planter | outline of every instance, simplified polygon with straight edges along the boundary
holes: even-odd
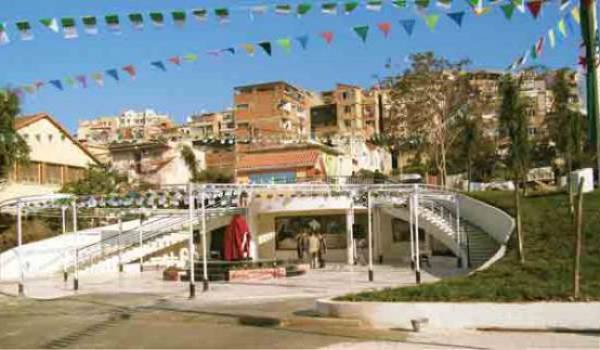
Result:
[[[269,279],[286,277],[286,269],[283,267],[277,267],[273,268],[261,268],[249,269],[229,270],[229,282],[248,280],[265,279]]]
[[[180,281],[180,275],[181,275],[183,271],[179,269],[173,267],[169,267],[163,271],[163,280],[168,281]]]

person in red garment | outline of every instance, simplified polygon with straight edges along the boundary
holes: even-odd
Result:
[[[223,249],[223,258],[227,261],[234,261],[246,259],[250,257],[250,245],[251,235],[246,221],[242,215],[236,213],[233,217],[231,222],[225,231]]]

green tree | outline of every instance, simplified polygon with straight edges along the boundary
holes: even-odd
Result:
[[[464,73],[464,69],[469,63],[468,59],[455,62],[451,62],[443,58],[437,57],[431,52],[411,54],[411,67],[394,81],[390,96],[391,102],[391,123],[385,123],[393,129],[386,130],[387,134],[398,135],[399,143],[411,147],[418,145],[417,154],[424,152],[435,167],[440,178],[442,187],[446,184],[448,152],[458,134],[453,124],[457,114],[464,109],[469,100],[473,96],[474,88],[471,84],[468,75]],[[394,128],[403,128],[404,132],[399,132]]]
[[[186,165],[190,173],[190,177],[192,180],[197,179],[199,174],[196,157],[192,149],[189,145],[183,145],[180,150],[180,154]]]
[[[15,129],[15,119],[20,111],[20,104],[18,96],[14,93],[9,91],[0,91],[0,180],[7,177],[15,163],[24,163],[28,161],[30,149],[24,139],[19,135]]]
[[[79,195],[86,195],[93,194],[97,195],[126,192],[131,189],[128,184],[127,176],[120,174],[113,170],[98,166],[92,166],[86,170],[84,177],[77,181],[65,184],[61,190],[64,193],[71,193]]]
[[[516,216],[516,224],[518,251],[520,261],[524,264],[525,258],[523,248],[523,235],[521,222],[520,187],[525,186],[524,181],[528,172],[530,152],[530,144],[528,134],[528,118],[526,113],[529,102],[520,94],[520,81],[515,80],[511,75],[507,74],[502,79],[500,83],[501,101],[499,113],[499,121],[503,136],[507,136],[509,141],[506,159],[506,164],[512,175],[512,179],[514,186],[514,201]]]

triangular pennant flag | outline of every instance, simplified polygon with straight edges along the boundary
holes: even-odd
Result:
[[[84,27],[84,32],[89,35],[97,35],[98,33],[97,21],[96,17],[92,16],[86,16],[82,18],[82,20]]]
[[[136,77],[136,71],[134,66],[132,65],[128,65],[124,67],[123,66],[122,70],[129,74],[132,79],[135,79]]]
[[[0,23],[0,45],[5,45],[11,42],[8,35],[6,31],[6,24],[1,22]]]
[[[228,48],[220,50],[223,52],[228,52],[232,54],[233,55],[235,55],[235,48]]]
[[[462,26],[462,24],[465,12],[463,11],[459,12],[448,13],[447,16],[452,20],[460,27]]]
[[[96,72],[91,75],[93,80],[95,81],[98,86],[103,87],[104,85],[104,78],[102,73],[100,72]]]
[[[16,23],[16,26],[20,33],[21,40],[28,41],[33,40],[34,38],[33,34],[31,31],[31,26],[29,22],[25,21],[21,21]]]
[[[561,0],[560,3],[560,11],[563,11],[567,9],[570,4],[570,0]]]
[[[117,69],[108,69],[110,70],[106,70],[106,74],[113,78],[117,81],[119,81],[119,75]]]
[[[229,20],[229,10],[226,8],[218,8],[214,10],[215,15],[218,17],[220,22],[223,23],[228,22]]]
[[[430,2],[430,0],[415,0],[415,4],[418,10],[422,10],[421,11],[425,9],[429,6]]]
[[[581,20],[580,15],[580,9],[577,7],[573,7],[572,11],[571,9],[571,14],[573,18],[577,24],[580,24]]]
[[[531,52],[531,56],[533,60],[534,58],[534,60],[538,58],[536,49],[536,45],[533,45],[530,50]]]
[[[50,80],[49,83],[59,90],[63,91],[63,86],[61,81],[59,80]]]
[[[166,68],[163,62],[161,61],[153,61],[155,62],[151,62],[151,65],[158,68],[159,69],[163,71],[166,71]]]
[[[354,32],[360,37],[363,42],[366,42],[367,37],[369,29],[369,26],[367,25],[363,26],[359,26],[353,27]]]
[[[292,8],[291,5],[287,4],[280,4],[275,6],[275,13],[281,15],[287,15],[291,13],[292,12]]]
[[[34,85],[38,91],[45,85],[45,83],[41,81],[38,81],[34,83]]]
[[[383,2],[380,0],[368,0],[366,5],[366,9],[370,11],[374,11],[377,12],[381,10],[382,8]]]
[[[483,7],[481,8],[476,8],[475,7],[474,12],[477,16],[481,16],[490,13],[492,8],[490,7]]]
[[[309,37],[308,35],[304,35],[296,38],[299,43],[300,43],[301,47],[305,50],[307,49],[308,41],[309,41]]]
[[[525,13],[525,9],[526,5],[525,4],[525,0],[511,0],[511,1],[515,6],[515,8],[519,10],[521,13]]]
[[[179,56],[176,56],[169,58],[168,61],[175,65],[179,66],[181,64],[181,60]]]
[[[438,14],[429,14],[424,17],[425,22],[428,27],[431,31],[434,31],[436,27],[439,20],[440,15]]]
[[[152,12],[149,14],[151,21],[156,28],[162,28],[164,25],[164,16],[162,13],[158,12]]]
[[[217,57],[221,56],[223,51],[221,50],[211,50],[206,52],[208,53],[206,54]]]
[[[297,8],[296,12],[298,16],[302,16],[306,14],[311,10],[312,6],[310,3],[302,3],[298,5]]]
[[[39,20],[41,21],[39,22],[50,30],[56,33],[58,33],[60,29],[59,26],[58,22],[56,18],[47,18]]]
[[[325,40],[327,44],[330,44],[332,41],[334,36],[333,32],[328,31],[326,32],[321,33],[321,37]]]
[[[500,6],[500,7],[503,12],[506,19],[509,20],[511,19],[514,13],[515,5],[512,3],[507,3],[509,4],[504,4]]]
[[[383,23],[379,23],[377,26],[383,33],[385,38],[387,38],[391,29],[391,23],[387,22],[381,22]]]
[[[174,24],[179,27],[183,27],[185,25],[186,19],[186,12],[184,11],[173,11],[171,13]]]
[[[188,62],[196,62],[198,59],[198,55],[191,53],[183,56],[184,59]]]
[[[469,6],[474,9],[478,7],[483,7],[482,0],[466,0]]]
[[[261,42],[257,44],[264,50],[267,55],[271,56],[272,50],[271,43],[269,42]]]
[[[203,22],[206,20],[208,13],[209,12],[205,9],[201,8],[197,9],[192,10],[192,14],[197,21],[199,22]]]
[[[252,44],[248,43],[246,44],[242,44],[242,48],[245,50],[248,55],[253,56],[255,53],[255,46]]]
[[[291,40],[288,38],[277,39],[277,44],[287,53],[289,53],[291,50]]]
[[[70,77],[66,77],[64,80],[66,84],[70,86],[70,87],[74,87],[76,83],[74,79]]]
[[[574,28],[571,17],[565,15],[564,20],[567,26],[568,30],[571,34],[574,34]]]
[[[110,31],[116,34],[120,34],[121,33],[119,16],[115,14],[113,14],[105,16],[105,21],[107,26]]]
[[[133,13],[128,15],[128,17],[132,26],[135,30],[142,30],[144,26],[143,14],[139,13]]]
[[[268,11],[268,6],[266,5],[258,5],[256,6],[252,6],[250,9],[250,19],[253,20],[256,15],[263,15],[267,13]]]
[[[36,93],[36,91],[35,86],[31,85],[28,85],[23,87],[26,92],[30,94],[32,94]]]
[[[406,20],[401,20],[399,21],[402,26],[406,32],[409,36],[412,35],[416,21],[413,19],[408,19]]]
[[[556,44],[556,42],[555,33],[553,29],[549,29],[548,33],[548,37],[551,48],[554,48]]]
[[[349,1],[344,3],[344,12],[345,14],[349,14],[355,10],[359,5],[359,2],[357,1]]]
[[[85,75],[78,75],[77,77],[76,75],[76,80],[80,83],[82,88],[87,88],[87,79]]]
[[[394,7],[399,8],[405,8],[406,6],[406,0],[393,0],[392,3]]]
[[[526,3],[527,8],[528,8],[532,15],[534,19],[538,19],[537,18],[540,12],[542,4],[542,1],[540,0],[533,0],[535,1],[530,1]]]
[[[562,34],[563,38],[566,38],[567,36],[566,24],[564,20],[565,19],[560,19],[558,23],[558,29],[561,34]]]
[[[543,52],[544,38],[545,37],[540,37],[536,43],[535,48],[536,54],[538,57],[541,56],[542,52]]]
[[[76,21],[72,18],[63,18],[62,17],[61,22],[63,29],[65,39],[73,39],[78,38],[78,34],[75,22]]]
[[[438,7],[448,10],[451,8],[452,4],[452,0],[437,0],[437,3],[436,3]]]
[[[337,3],[334,3],[331,2],[327,3],[323,3],[321,7],[322,9],[322,13],[335,15],[336,13],[337,15]]]
[[[527,50],[520,59],[519,62],[519,66],[522,66],[526,64],[530,51],[528,50]]]

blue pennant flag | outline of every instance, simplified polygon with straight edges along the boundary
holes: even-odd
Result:
[[[303,35],[296,38],[304,50],[306,50],[309,39],[309,36],[307,35]]]
[[[119,77],[118,70],[116,69],[108,69],[110,70],[106,70],[106,74],[110,76],[116,80],[117,81],[119,81]]]
[[[459,12],[457,12],[449,13],[447,14],[450,19],[453,20],[460,28],[462,25],[463,19],[465,12],[463,11]]]
[[[235,49],[233,48],[226,48],[228,49],[223,49],[222,52],[229,52],[233,55],[235,55]]]
[[[163,62],[161,61],[154,61],[156,62],[151,62],[151,66],[152,65],[163,71],[166,71],[166,68]]]
[[[406,20],[401,20],[399,21],[400,23],[403,27],[406,32],[409,36],[412,35],[416,21],[413,19],[410,19]]]
[[[61,81],[59,80],[52,80],[48,82],[51,84],[59,90],[63,91],[63,86]]]

